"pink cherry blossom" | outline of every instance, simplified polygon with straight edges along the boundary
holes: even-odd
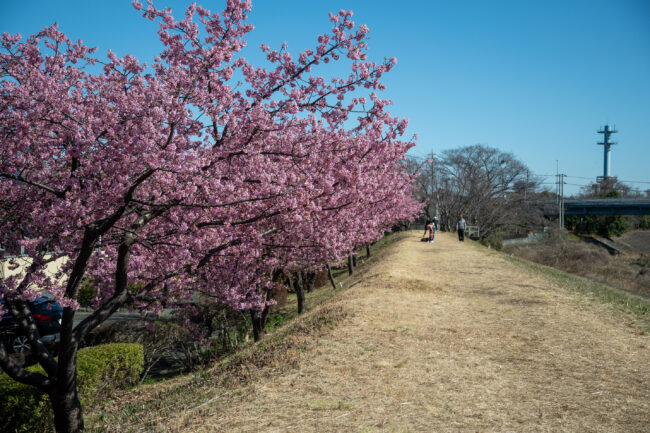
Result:
[[[93,49],[71,41],[54,25],[22,42],[20,36],[3,34],[0,55],[0,140],[4,150],[0,163],[0,244],[11,252],[23,247],[33,260],[21,275],[4,279],[0,284],[0,297],[14,310],[45,288],[64,308],[60,363],[71,366],[82,337],[123,305],[154,312],[184,304],[198,295],[240,309],[261,310],[273,301],[267,296],[276,270],[313,271],[344,258],[360,246],[379,239],[398,221],[412,218],[422,206],[413,198],[412,178],[402,162],[413,142],[400,140],[409,122],[393,116],[384,109],[392,102],[378,97],[384,86],[379,80],[396,62],[393,57],[382,63],[367,61],[366,25],[355,30],[351,10],[329,15],[334,27],[330,34],[318,36],[315,46],[293,57],[284,43],[279,51],[261,44],[269,64],[255,67],[239,55],[252,26],[246,22],[250,1],[230,0],[220,15],[191,4],[181,22],[149,1],[142,17],[158,21],[162,51],[148,67],[129,54],[121,58],[109,50],[105,59],[95,58]],[[98,291],[92,316],[72,328],[81,283],[87,279]],[[49,392],[57,360],[37,345],[38,358],[47,375],[32,373],[28,382]],[[318,65],[332,61],[349,62],[349,74],[328,81],[318,74]],[[0,365],[18,379],[10,360],[0,349]],[[97,62],[104,66],[97,74],[82,66]],[[46,271],[54,261],[58,267],[55,277]],[[143,4],[134,0],[133,6],[140,11]]]

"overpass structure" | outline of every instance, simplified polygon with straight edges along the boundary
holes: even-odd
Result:
[[[564,199],[564,215],[650,215],[650,198],[598,198],[594,199]],[[543,204],[544,216],[557,216],[559,213],[559,207],[557,203],[548,201]]]

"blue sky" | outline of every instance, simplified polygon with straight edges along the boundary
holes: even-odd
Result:
[[[622,180],[647,182],[629,184],[642,190],[650,189],[650,0],[528,1],[480,1],[308,0],[253,0],[253,10],[248,21],[256,27],[248,38],[251,49],[265,42],[274,48],[286,41],[294,54],[314,45],[316,36],[329,30],[328,12],[352,8],[355,22],[370,26],[370,59],[380,61],[385,57],[397,56],[398,64],[385,78],[388,89],[384,94],[395,102],[390,112],[410,119],[408,134],[418,133],[418,145],[410,152],[418,156],[480,142],[513,153],[536,173],[554,175],[559,162],[559,171],[568,175],[565,191],[573,193],[602,173],[603,148],[594,144],[603,137],[595,132],[606,123],[615,124],[620,132],[613,137],[620,143],[612,149],[612,173]],[[160,51],[155,24],[141,18],[127,0],[97,1],[0,0],[0,31],[28,35],[55,21],[72,40],[80,39],[104,53],[110,48],[119,55],[130,53],[148,62]],[[156,6],[169,6],[180,16],[188,1],[157,0]],[[214,11],[223,9],[224,0],[197,2]],[[252,62],[261,59],[256,48],[244,53]]]

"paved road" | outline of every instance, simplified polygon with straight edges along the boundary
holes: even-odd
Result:
[[[104,323],[113,323],[123,321],[141,320],[141,315],[137,312],[131,312],[127,310],[119,310],[109,317]],[[87,317],[93,312],[79,311],[75,313],[74,322],[74,326],[75,326]]]

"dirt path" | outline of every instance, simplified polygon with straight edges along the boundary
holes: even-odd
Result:
[[[650,432],[650,343],[648,335],[628,325],[600,306],[581,301],[541,277],[532,277],[502,256],[458,241],[450,234],[440,234],[434,244],[419,243],[419,233],[412,233],[367,271],[364,280],[336,300],[352,314],[312,347],[303,348],[296,368],[273,370],[244,386],[218,394],[208,403],[164,424],[166,430],[194,432],[444,432],[448,431],[549,432]]]

